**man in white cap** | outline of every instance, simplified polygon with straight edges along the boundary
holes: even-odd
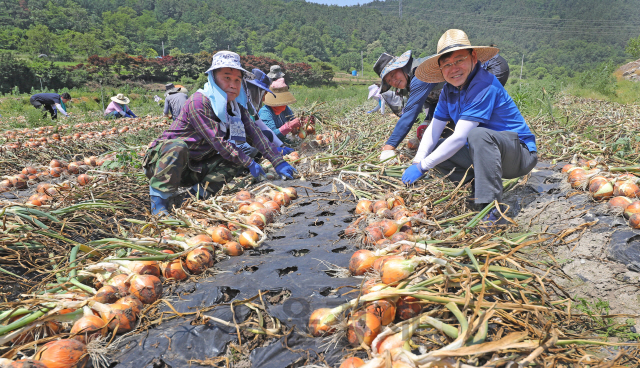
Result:
[[[429,170],[436,167],[445,173],[453,172],[448,179],[459,183],[468,171],[465,183],[474,179],[473,196],[478,207],[483,206],[496,200],[502,201],[502,178],[514,178],[528,174],[537,164],[537,150],[534,136],[514,102],[496,77],[481,67],[481,63],[492,58],[499,50],[493,47],[471,45],[466,34],[462,30],[450,29],[440,39],[437,46],[437,54],[423,62],[416,70],[415,76],[426,83],[446,82],[442,91],[432,120],[423,137],[412,165],[403,174],[402,181],[406,184],[413,184]],[[505,222],[498,209],[494,209],[483,220],[494,224]],[[439,138],[448,121],[455,122],[455,129],[452,135],[444,140]]]
[[[247,141],[270,161],[278,174],[291,179],[296,170],[286,162],[251,119],[246,107],[247,97],[242,86],[243,74],[249,73],[241,67],[239,54],[228,51],[221,51],[213,55],[211,67],[206,71],[209,80],[204,87],[188,98],[179,115],[170,127],[157,139],[151,144],[145,156],[144,165],[145,174],[150,180],[151,214],[167,214],[169,210],[169,203],[180,187],[192,187],[192,192],[204,194],[204,187],[210,193],[217,193],[225,183],[248,170],[256,179],[266,175],[261,166],[235,145]]]

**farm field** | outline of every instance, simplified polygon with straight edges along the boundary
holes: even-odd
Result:
[[[508,367],[512,366],[601,367],[632,367],[640,365],[640,187],[640,109],[638,105],[508,86],[537,139],[539,164],[529,176],[503,181],[511,224],[489,229],[478,222],[494,205],[477,212],[466,205],[469,186],[456,187],[438,173],[407,189],[399,179],[416,152],[406,147],[413,130],[399,149],[399,163],[379,163],[379,150],[397,120],[396,116],[366,113],[374,104],[366,101],[366,85],[337,85],[329,88],[291,87],[298,101],[291,109],[316,116],[318,122],[305,138],[293,137],[296,153],[284,157],[301,172],[298,180],[255,183],[250,175],[227,184],[219,195],[202,201],[184,192],[171,219],[150,216],[148,182],[141,167],[147,145],[170,125],[153,95],[163,96],[158,86],[127,90],[136,119],[103,120],[99,91],[72,91],[71,119],[43,120],[24,94],[0,98],[0,209],[2,224],[0,235],[1,357],[14,360],[34,356],[55,361],[65,349],[73,352],[75,360],[97,367],[349,367],[344,360],[367,362],[364,367],[389,367],[392,358],[404,361],[392,367]]]

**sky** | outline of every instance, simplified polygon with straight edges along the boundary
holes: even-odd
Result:
[[[333,5],[337,5],[346,6],[362,4],[367,3],[373,1],[371,0],[305,0],[308,2],[323,4]]]

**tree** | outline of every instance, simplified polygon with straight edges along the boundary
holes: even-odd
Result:
[[[638,38],[631,38],[628,42],[624,52],[626,52],[631,55],[634,59],[639,59],[640,57],[640,36],[636,37]]]
[[[301,50],[297,48],[289,46],[282,51],[282,55],[285,60],[289,62],[298,62],[302,60],[305,56],[304,52]]]
[[[361,60],[360,54],[355,52],[351,52],[343,54],[336,59],[336,64],[340,69],[348,72],[353,69],[358,69],[360,64]]]
[[[52,53],[54,44],[57,39],[57,36],[51,32],[47,26],[40,24],[41,25],[32,26],[25,34],[25,41],[22,48],[26,52],[38,54],[48,54]]]

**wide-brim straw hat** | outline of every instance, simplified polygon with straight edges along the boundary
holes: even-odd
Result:
[[[128,97],[124,96],[124,94],[117,94],[116,96],[112,97],[111,96],[111,100],[117,103],[126,105],[129,104],[130,100]]]
[[[271,107],[276,107],[289,105],[298,102],[289,90],[289,88],[282,77],[272,83],[269,88],[272,93],[276,95],[266,94],[264,104]]]
[[[476,51],[478,60],[482,63],[494,57],[499,51],[497,47],[483,46],[472,46],[465,32],[457,29],[449,29],[440,38],[437,45],[437,53],[422,62],[417,68],[415,72],[415,76],[422,81],[429,83],[437,83],[445,81],[442,72],[438,63],[439,58],[444,54],[465,49],[472,49]]]

